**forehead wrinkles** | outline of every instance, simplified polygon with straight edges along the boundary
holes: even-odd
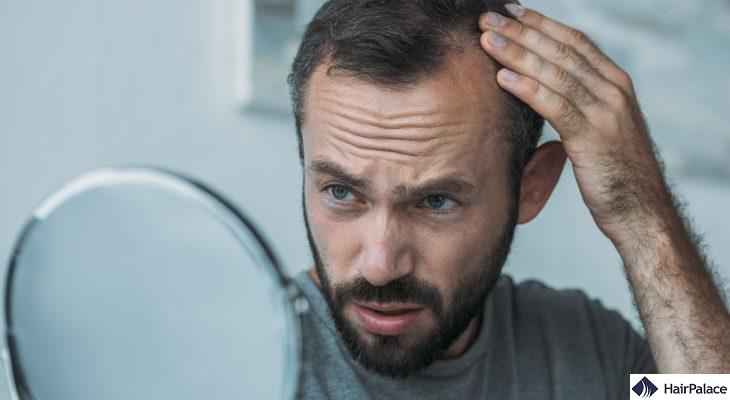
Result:
[[[387,152],[406,157],[421,157],[445,152],[460,144],[480,130],[481,121],[475,120],[475,115],[467,112],[463,104],[446,104],[433,100],[433,94],[420,93],[416,90],[406,93],[385,91],[379,88],[353,87],[331,84],[322,87],[312,98],[312,109],[316,110],[310,117],[317,121],[317,125],[326,130],[327,137],[348,150],[357,153],[361,150]],[[385,96],[389,96],[388,100],[381,100]]]
[[[324,62],[315,68],[303,95],[302,125],[305,136],[313,136],[317,147],[327,146],[348,161],[373,161],[380,159],[418,167],[432,165],[434,161],[467,164],[495,142],[503,128],[504,109],[494,75],[496,71],[477,40],[472,47],[461,53],[451,55],[443,68],[415,84],[401,88],[389,88],[371,83],[349,74],[336,71],[327,74],[328,64]]]
[[[413,86],[402,89],[396,89],[373,85],[349,78],[336,78],[323,81],[315,96],[320,107],[326,110],[347,110],[350,116],[356,112],[364,116],[368,122],[379,123],[385,128],[395,128],[411,125],[417,126],[428,125],[459,116],[465,116],[465,104],[448,98],[453,97],[453,88],[448,92],[440,89],[441,84],[432,80],[429,86]]]

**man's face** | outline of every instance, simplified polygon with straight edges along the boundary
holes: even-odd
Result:
[[[509,170],[511,147],[504,140],[503,107],[494,77],[495,71],[480,48],[451,56],[449,66],[407,89],[395,91],[339,74],[326,76],[324,64],[314,71],[304,98],[305,109],[302,124],[304,163],[304,213],[321,291],[332,310],[336,325],[353,357],[372,370],[387,376],[403,376],[423,368],[441,355],[456,341],[479,312],[507,257],[516,221],[516,207]]]

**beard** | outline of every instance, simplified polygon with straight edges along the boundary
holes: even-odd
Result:
[[[491,246],[486,246],[485,252],[479,261],[453,280],[449,304],[435,285],[411,275],[405,276],[381,286],[374,286],[361,276],[349,282],[335,284],[331,281],[310,230],[303,191],[302,201],[307,236],[320,283],[319,288],[330,309],[337,330],[350,355],[365,368],[381,375],[393,378],[404,378],[429,366],[459,338],[477,314],[483,310],[487,296],[494,286],[508,257],[517,221],[517,198],[513,198],[507,223]],[[367,340],[361,336],[353,325],[345,316],[345,307],[353,301],[381,303],[396,303],[419,304],[432,312],[436,323],[434,328],[417,337],[406,335],[389,336],[373,334],[374,339]]]

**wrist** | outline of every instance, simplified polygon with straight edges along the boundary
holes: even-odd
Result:
[[[644,210],[636,215],[626,217],[617,222],[605,226],[600,228],[622,255],[626,252],[667,246],[679,236],[686,232],[683,221],[677,209],[672,206],[654,210]]]
[[[626,264],[635,264],[631,261],[657,261],[662,259],[666,261],[687,244],[688,235],[682,219],[676,209],[672,209],[671,212],[666,212],[644,216],[633,221],[614,228],[611,234],[607,235],[612,242]]]

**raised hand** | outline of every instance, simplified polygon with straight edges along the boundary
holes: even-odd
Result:
[[[510,3],[507,7],[514,19],[491,12],[483,15],[479,23],[484,32],[481,39],[482,46],[487,53],[506,67],[498,72],[497,81],[500,86],[522,100],[547,120],[559,134],[572,165],[583,198],[599,227],[611,240],[621,240],[652,219],[651,223],[661,223],[667,211],[671,212],[673,206],[645,123],[641,113],[630,77],[612,61],[582,32],[533,11]]]
[[[627,74],[598,49],[585,34],[531,10],[510,3],[507,8],[515,18],[507,18],[491,12],[480,17],[479,25],[484,32],[481,38],[482,48],[505,67],[497,73],[497,82],[502,88],[518,97],[546,119],[560,135],[567,155],[571,161],[582,196],[600,229],[611,239],[622,257],[634,297],[659,373],[730,373],[730,315],[712,278],[695,239],[673,201],[636,98],[632,82]]]

